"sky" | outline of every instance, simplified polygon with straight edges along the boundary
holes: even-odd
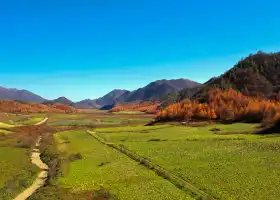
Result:
[[[104,95],[114,89],[124,89],[133,90],[146,85],[150,82],[161,79],[187,78],[202,83],[214,76],[218,76],[235,65],[238,60],[258,51],[275,52],[280,50],[280,22],[279,0],[237,0],[233,1],[215,0],[143,0],[139,1],[125,0],[50,0],[46,1],[30,0],[12,0],[8,1],[0,0],[0,86],[11,88],[26,89],[48,99],[53,99],[61,96],[65,96],[74,101],[90,98],[93,99]]]

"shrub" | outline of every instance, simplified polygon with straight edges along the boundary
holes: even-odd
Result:
[[[70,154],[68,158],[69,161],[71,162],[82,159],[82,155],[79,153],[73,153],[75,154]]]

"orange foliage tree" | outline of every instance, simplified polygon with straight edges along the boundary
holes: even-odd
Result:
[[[115,107],[111,109],[112,112],[127,111],[137,111],[149,113],[156,113],[160,105],[160,102],[152,101],[140,101],[142,102],[137,102],[121,104],[116,105]]]
[[[200,103],[196,101],[186,101],[170,105],[166,108],[161,110],[157,113],[157,120],[204,120],[206,119],[227,121],[236,122],[234,121],[253,122],[262,122],[273,123],[280,119],[280,102],[273,100],[268,100],[261,97],[248,97],[237,91],[231,89],[224,91],[217,89],[212,89],[209,93],[207,103]]]
[[[23,103],[15,101],[9,100],[1,100],[0,103],[0,112],[22,113],[75,113],[78,111],[74,108],[66,105],[61,104],[47,105],[36,103]]]

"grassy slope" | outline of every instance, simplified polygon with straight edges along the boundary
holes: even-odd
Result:
[[[225,133],[240,132],[248,132],[254,129],[256,125],[244,124],[235,124],[233,125],[213,125],[206,127],[174,127],[162,129],[157,129],[144,132],[144,131],[130,132],[106,133],[106,131],[96,130],[99,136],[104,137],[107,141],[111,141],[122,144],[141,155],[150,158],[153,162],[162,166],[168,170],[188,180],[198,187],[219,198],[224,199],[279,199],[280,191],[279,180],[280,182],[280,137],[269,137],[253,135],[236,134],[224,135]],[[223,135],[217,135],[210,130],[215,127],[220,128]],[[148,141],[152,139],[159,139],[162,141]]]
[[[68,163],[68,166],[63,166],[66,170],[63,177],[59,178],[59,183],[66,187],[72,188],[73,190],[78,192],[83,190],[98,189],[101,185],[110,192],[116,195],[120,199],[124,200],[127,199],[131,200],[135,199],[139,200],[160,199],[192,199],[169,182],[159,177],[153,172],[139,165],[138,164],[122,154],[108,147],[103,145],[83,131],[68,131],[66,132],[58,133],[56,136],[56,140],[59,144],[60,152],[69,155],[75,153],[81,153],[83,159]],[[100,166],[103,162],[104,166]],[[64,140],[68,141],[66,144]]]

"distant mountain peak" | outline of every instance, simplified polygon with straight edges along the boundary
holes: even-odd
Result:
[[[20,90],[13,88],[9,88],[1,87],[0,85],[0,99],[13,100],[17,100],[27,102],[34,102],[41,103],[45,101],[47,99],[42,98],[42,97],[31,92],[27,90]]]
[[[179,78],[181,79],[173,79],[169,80],[165,79],[158,80],[150,83],[144,87],[138,89],[129,93],[125,93],[121,96],[118,98],[120,103],[124,102],[128,102],[146,100],[156,100],[167,95],[169,93],[171,93],[179,91],[186,88],[193,88],[201,85],[201,84],[191,80],[187,79]]]
[[[67,98],[63,96],[58,98],[57,99],[45,101],[44,104],[57,104],[57,103],[66,105],[71,106],[74,104],[72,101]]]

